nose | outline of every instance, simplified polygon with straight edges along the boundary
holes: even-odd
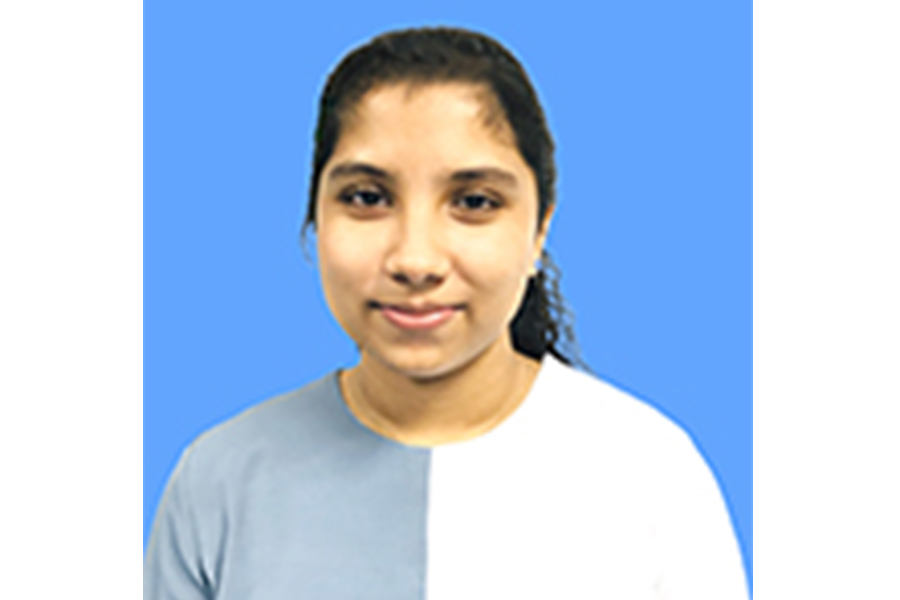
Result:
[[[449,271],[450,260],[444,249],[439,216],[423,210],[419,210],[399,217],[394,242],[385,262],[386,271],[395,282],[405,286],[420,289],[437,286],[445,280]]]

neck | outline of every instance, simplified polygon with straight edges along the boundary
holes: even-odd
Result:
[[[426,379],[413,378],[397,371],[365,352],[357,366],[341,374],[340,386],[349,408],[360,421],[381,435],[405,444],[420,446],[433,446],[474,438],[496,427],[515,411],[527,395],[540,368],[540,363],[515,352],[508,340],[502,340],[468,363],[448,374]]]

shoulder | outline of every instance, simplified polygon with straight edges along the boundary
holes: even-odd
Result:
[[[636,440],[654,445],[677,443],[682,443],[688,439],[688,435],[681,426],[650,403],[596,376],[576,369],[548,356],[545,380],[541,382],[544,406],[570,426],[592,431],[596,434],[601,431],[616,439]]]
[[[266,516],[265,499],[277,501],[282,492],[311,471],[326,458],[341,455],[345,441],[354,438],[341,402],[335,374],[331,374],[298,389],[274,397],[248,409],[203,433],[184,451],[170,478],[158,511],[153,534],[153,551],[199,557],[196,566],[216,580],[220,574],[224,549],[231,532],[227,524],[239,519]]]
[[[728,511],[714,474],[688,432],[674,420],[649,403],[599,378],[551,360],[541,395],[541,413],[552,426],[557,445],[566,447],[565,459],[575,464],[569,474],[591,473],[579,489],[588,500],[583,514],[601,520],[605,517],[590,512],[590,507],[603,506],[618,520],[632,525],[623,541],[623,547],[638,529],[649,532],[659,584],[673,597],[710,598],[746,598],[739,550],[731,525]]]
[[[689,433],[673,419],[648,402],[602,379],[569,366],[551,357],[547,357],[546,371],[539,382],[541,387],[537,392],[538,402],[534,410],[544,430],[560,440],[560,445],[575,449],[587,461],[595,460],[599,457],[609,457],[618,468],[674,474],[699,468],[706,469],[706,464]]]
[[[580,371],[554,360],[550,363],[540,396],[540,407],[535,412],[552,439],[554,448],[565,449],[564,459],[574,471],[590,474],[628,492],[629,502],[637,502],[659,514],[688,514],[698,506],[713,506],[719,512],[720,496],[715,476],[691,435],[677,422],[649,403],[593,375]]]
[[[341,404],[336,381],[336,374],[332,373],[302,387],[271,398],[249,408],[198,436],[183,453],[179,470],[185,470],[188,478],[202,478],[207,483],[244,476],[243,472],[256,466],[269,466],[274,462],[296,459],[326,445],[322,444],[341,426]]]

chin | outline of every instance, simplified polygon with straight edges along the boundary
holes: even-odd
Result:
[[[392,349],[387,352],[374,353],[378,360],[390,369],[411,379],[420,380],[432,380],[441,378],[454,372],[469,362],[472,358],[463,353],[448,353],[444,350],[439,348],[418,348],[416,349]]]

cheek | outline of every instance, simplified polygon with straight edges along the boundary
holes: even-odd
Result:
[[[324,289],[330,303],[334,306],[336,302],[343,306],[359,301],[358,296],[363,293],[372,285],[377,269],[376,253],[361,247],[360,238],[344,228],[323,228],[318,237],[318,247],[319,265]]]
[[[533,240],[522,232],[519,228],[508,230],[499,230],[489,235],[475,235],[459,246],[465,250],[459,254],[460,271],[473,287],[484,294],[493,296],[498,303],[507,303],[512,300],[508,296],[513,296],[523,287],[531,265],[532,246]]]

